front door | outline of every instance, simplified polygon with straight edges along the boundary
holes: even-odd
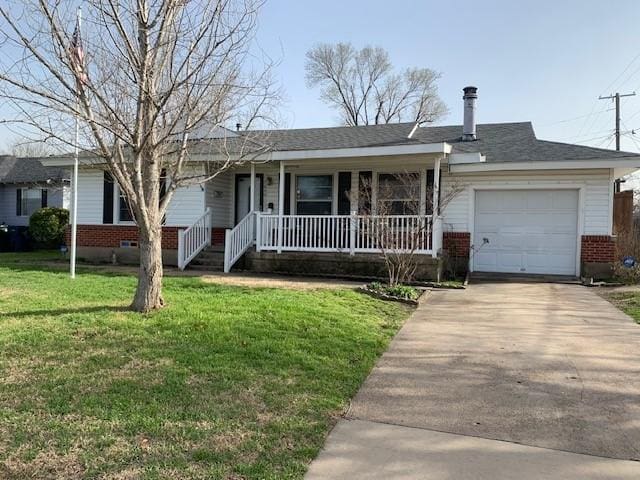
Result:
[[[236,224],[248,214],[250,210],[250,189],[251,177],[247,174],[237,174],[235,181],[235,222]],[[262,202],[263,197],[262,174],[256,174],[255,181],[255,206],[256,210],[262,211],[263,207]]]

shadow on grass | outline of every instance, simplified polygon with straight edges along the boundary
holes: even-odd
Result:
[[[29,262],[11,262],[0,264],[0,268],[18,272],[35,272],[58,273],[63,273],[68,272],[69,267],[68,263],[58,263],[53,261],[44,263],[35,261]],[[78,275],[87,274],[111,277],[135,277],[138,272],[131,269],[136,269],[136,266],[128,267],[114,267],[106,265],[98,265],[80,264],[76,267]]]
[[[50,309],[32,310],[22,310],[10,312],[3,312],[3,315],[7,315],[13,318],[36,317],[50,317],[50,316],[82,314],[101,313],[133,312],[129,306],[110,306],[101,305],[97,306],[76,308],[64,308],[58,309],[54,308]]]

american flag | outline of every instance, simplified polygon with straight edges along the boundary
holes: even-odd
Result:
[[[85,66],[85,56],[82,41],[79,18],[78,17],[72,37],[70,47],[71,65],[75,74],[80,87],[88,82],[88,78]]]

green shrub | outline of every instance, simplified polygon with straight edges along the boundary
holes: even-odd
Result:
[[[380,282],[371,282],[368,287],[372,290],[384,294],[395,297],[400,298],[411,300],[416,300],[419,296],[419,291],[415,288],[410,286],[404,285],[389,286]]]
[[[69,213],[66,209],[51,207],[46,207],[38,210],[31,215],[29,222],[29,231],[30,235],[35,241],[43,246],[50,247],[56,247],[64,242],[65,233],[69,218]]]

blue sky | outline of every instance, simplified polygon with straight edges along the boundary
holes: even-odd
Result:
[[[635,145],[630,134],[623,138],[623,149],[640,151],[640,8],[638,0],[598,1],[594,0],[484,1],[329,0],[313,1],[267,0],[259,21],[258,40],[262,48],[273,57],[282,60],[277,72],[288,100],[282,108],[287,127],[333,126],[338,122],[336,112],[318,100],[318,91],[308,89],[304,80],[305,52],[317,42],[350,41],[359,48],[370,43],[387,49],[396,67],[428,67],[443,73],[439,84],[440,92],[451,113],[440,124],[460,123],[462,114],[461,88],[470,84],[479,87],[478,122],[533,121],[539,138],[613,148],[612,132],[615,120],[611,101],[597,101],[598,96],[619,90],[624,93],[637,90],[639,95],[622,100],[623,130],[639,129]],[[11,143],[11,133],[0,129],[0,147]]]
[[[609,135],[614,127],[614,113],[610,102],[597,100],[598,96],[619,89],[624,92],[637,90],[639,96],[623,100],[623,121],[628,118],[628,129],[640,127],[640,55],[621,77],[617,78],[640,51],[640,1],[555,0],[533,1],[482,0],[474,1],[360,1],[346,0],[300,1],[272,0],[267,2],[260,21],[259,41],[266,50],[283,56],[279,73],[289,99],[283,110],[290,126],[303,127],[336,125],[337,115],[317,99],[318,91],[307,89],[304,79],[305,52],[317,42],[349,41],[359,47],[369,44],[385,47],[397,67],[428,67],[442,73],[439,92],[451,111],[441,124],[460,124],[462,115],[462,87],[471,84],[479,87],[478,122],[498,122],[532,120],[539,138],[614,147],[610,138],[589,139]],[[624,138],[622,148],[638,150],[630,138]],[[636,140],[640,146],[640,132]]]

